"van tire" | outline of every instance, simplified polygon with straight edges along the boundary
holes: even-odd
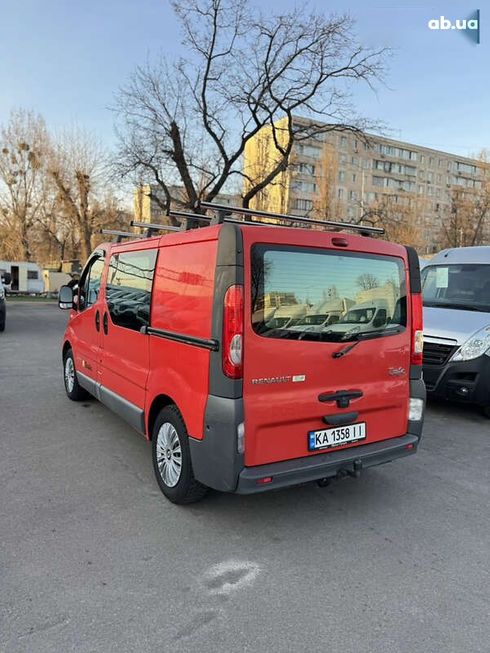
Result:
[[[90,396],[88,392],[79,385],[76,373],[75,364],[72,349],[68,348],[63,357],[63,377],[65,390],[68,397],[73,401],[81,401],[85,400]],[[69,374],[72,369],[73,377]]]
[[[0,332],[4,332],[5,330],[6,323],[5,319],[2,321],[0,321]]]
[[[484,415],[485,416],[490,419],[490,405],[482,407],[482,411]]]
[[[168,405],[160,411],[155,421],[152,432],[152,456],[155,475],[161,491],[170,501],[176,504],[187,504],[197,502],[205,496],[208,488],[197,481],[193,474],[187,430],[183,419],[176,405]],[[164,475],[165,464],[160,472],[162,450],[167,438],[173,439],[174,449],[178,451],[180,446],[180,457],[178,453],[174,460],[181,460],[180,475],[174,485],[170,474],[166,482]],[[172,469],[166,473],[171,474]]]

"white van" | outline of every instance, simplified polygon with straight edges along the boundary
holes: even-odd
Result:
[[[267,326],[272,329],[275,328],[287,328],[294,320],[303,318],[306,314],[308,307],[306,304],[295,304],[291,305],[284,305],[276,309],[273,315],[267,321]]]
[[[347,336],[357,333],[371,332],[386,328],[389,324],[393,316],[389,314],[389,305],[387,300],[383,299],[376,299],[368,302],[356,304],[335,324],[323,328],[325,333],[343,333]]]
[[[293,321],[288,325],[287,329],[298,331],[307,331],[320,332],[330,325],[337,323],[348,310],[355,302],[346,298],[340,299],[333,299],[322,302],[311,309],[301,318]]]
[[[485,414],[490,418],[490,246],[447,249],[440,252],[422,269],[422,282],[424,305],[424,339],[423,362],[424,379],[429,394],[448,400],[472,403],[481,406]]]

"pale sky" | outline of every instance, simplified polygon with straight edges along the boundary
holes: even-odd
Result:
[[[181,47],[175,18],[168,2],[161,0],[87,0],[80,2],[65,0],[3,0],[0,24],[0,123],[6,120],[11,109],[19,106],[36,110],[44,115],[50,127],[57,129],[77,123],[93,132],[109,146],[113,143],[113,117],[107,107],[111,104],[114,92],[127,78],[133,68],[160,50],[176,55]],[[390,137],[469,156],[490,145],[490,32],[490,11],[480,7],[481,45],[476,45],[456,31],[430,31],[427,26],[429,20],[443,15],[451,19],[465,18],[478,7],[458,2],[430,5],[389,0],[371,6],[360,0],[327,3],[313,0],[310,5],[325,11],[348,12],[356,19],[358,36],[364,44],[377,47],[389,46],[394,49],[386,87],[380,87],[376,95],[366,88],[356,92],[356,102],[361,114],[386,122]],[[272,11],[293,6],[292,0],[269,0],[267,6]]]

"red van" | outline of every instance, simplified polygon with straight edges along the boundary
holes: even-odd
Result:
[[[208,207],[221,209],[214,218],[188,215],[207,223],[205,227],[185,229],[186,220],[172,232],[102,245],[89,257],[76,291],[64,286],[60,292],[60,307],[72,310],[63,342],[64,381],[68,397],[76,401],[94,395],[152,442],[154,472],[162,492],[174,503],[189,503],[202,498],[207,489],[248,494],[348,474],[358,476],[363,469],[415,453],[421,436],[426,391],[422,378],[422,303],[418,257],[413,249],[345,231],[349,229],[378,230],[325,222],[319,227],[314,220],[235,209],[241,213],[272,216],[289,225],[246,222],[230,217],[230,207]],[[334,321],[315,328],[298,320],[274,321],[274,312],[297,314],[300,305],[311,313],[330,302],[347,308]],[[150,225],[152,229],[172,230],[166,226]]]

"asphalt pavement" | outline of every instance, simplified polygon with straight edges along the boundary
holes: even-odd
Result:
[[[490,422],[473,409],[437,404],[428,409],[422,446],[415,456],[367,471],[358,479],[345,479],[323,489],[312,485],[249,497],[210,493],[203,502],[185,508],[172,505],[160,494],[153,476],[150,447],[144,439],[94,399],[77,405],[65,397],[61,378],[60,343],[67,316],[54,305],[9,302],[6,333],[0,335],[0,647],[1,653],[82,653],[196,651],[200,653],[257,652],[489,653],[490,642]]]

